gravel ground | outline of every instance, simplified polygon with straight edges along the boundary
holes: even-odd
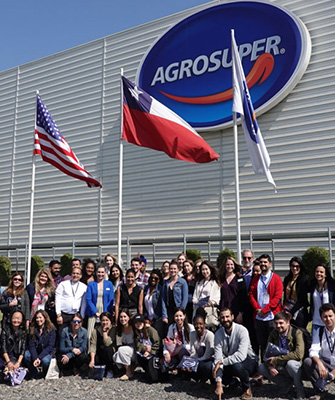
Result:
[[[186,400],[203,399],[216,400],[213,386],[207,384],[203,385],[190,381],[182,381],[178,378],[174,377],[170,378],[169,382],[150,385],[144,382],[143,376],[143,372],[136,372],[135,379],[127,382],[121,382],[118,378],[106,379],[99,381],[88,380],[77,377],[65,377],[55,380],[36,380],[24,381],[21,386],[13,387],[1,384],[0,389],[0,399],[16,400],[30,400],[33,398],[37,400],[55,400],[59,399],[72,400],[79,399],[86,400],[120,400],[124,399],[135,400]],[[289,399],[294,399],[294,393],[289,397],[280,397],[279,392],[280,388],[273,384],[269,383],[265,383],[263,387],[254,389],[254,398],[260,400],[270,399],[274,400]],[[233,390],[226,390],[223,399],[230,399],[235,400],[240,399],[241,390],[238,387]],[[335,383],[328,387],[328,394],[325,400],[335,400]],[[312,389],[310,383],[305,383],[307,396],[312,395]]]

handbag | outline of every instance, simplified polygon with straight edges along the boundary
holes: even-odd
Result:
[[[9,379],[11,386],[20,385],[24,379],[27,373],[27,368],[20,367],[14,370],[8,370],[8,368],[5,369],[4,372],[6,378]]]
[[[208,306],[204,307],[204,309],[206,312],[206,319],[205,324],[207,329],[212,330],[216,330],[216,329],[219,324],[219,312],[217,307],[213,305],[212,306]]]
[[[94,365],[93,368],[90,369],[88,374],[88,378],[91,379],[102,381],[105,373],[105,370],[106,366],[104,365]]]
[[[57,379],[59,378],[59,369],[58,367],[56,358],[52,358],[49,365],[47,373],[45,377],[46,380]]]
[[[177,350],[180,346],[181,345],[178,340],[169,338],[165,338],[164,341],[165,348],[169,353],[172,356],[176,355],[178,352]]]

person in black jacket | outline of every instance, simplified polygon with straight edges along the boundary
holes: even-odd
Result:
[[[292,317],[291,324],[299,327],[306,328],[308,321],[308,313],[307,309],[309,305],[307,296],[308,278],[305,267],[300,257],[292,257],[289,263],[290,271],[284,279],[283,284],[284,289],[283,310],[290,313]]]
[[[20,367],[23,360],[26,347],[26,340],[25,319],[24,314],[19,310],[15,310],[11,315],[10,320],[10,324],[6,325],[3,329],[1,333],[1,348],[0,369],[3,369],[5,367],[12,371]]]
[[[37,377],[41,377],[45,376],[52,358],[55,352],[56,331],[54,326],[51,321],[47,312],[43,310],[39,310],[35,314],[32,320],[29,337],[28,338],[28,348],[25,353],[24,357],[24,361],[32,376]]]

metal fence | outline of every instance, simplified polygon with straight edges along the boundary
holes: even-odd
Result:
[[[148,261],[149,269],[160,266],[163,261],[171,259],[190,248],[195,248],[201,251],[202,257],[215,263],[218,253],[224,248],[236,249],[236,239],[234,235],[214,236],[189,236],[185,234],[181,237],[134,238],[126,237],[122,242],[122,259],[120,263],[124,270],[130,263],[130,259],[139,253],[144,254]],[[266,252],[272,256],[274,269],[280,274],[284,274],[288,269],[288,263],[290,258],[295,255],[301,256],[308,247],[315,246],[325,247],[329,252],[331,272],[333,269],[332,242],[335,237],[335,233],[329,227],[328,230],[308,232],[298,232],[263,234],[250,232],[241,236],[242,248],[249,248],[253,250],[256,256]],[[51,259],[59,259],[64,253],[69,252],[73,257],[84,258],[88,257],[99,260],[107,253],[117,254],[117,240],[103,240],[105,241],[69,242],[55,242],[33,243],[33,254],[41,256],[47,264]],[[12,268],[23,272],[27,263],[28,248],[27,243],[20,244],[4,245],[0,246],[0,254],[9,257],[12,263]]]

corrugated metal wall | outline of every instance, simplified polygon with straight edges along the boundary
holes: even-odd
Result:
[[[83,182],[68,177],[39,159],[37,165],[34,228],[34,242],[101,240],[117,239],[117,232],[120,114],[119,76],[121,66],[128,78],[134,81],[137,68],[144,54],[156,39],[170,27],[206,5],[140,26],[10,70],[0,73],[0,116],[1,142],[0,177],[0,215],[1,245],[23,243],[28,240],[32,148],[34,123],[35,93],[37,89],[67,140],[89,172],[103,183],[103,190],[88,189]],[[312,57],[306,72],[297,86],[285,99],[258,120],[272,160],[271,170],[278,187],[278,194],[274,193],[270,185],[253,173],[241,130],[239,133],[240,153],[241,224],[243,233],[302,231],[319,230],[335,226],[334,182],[335,170],[334,145],[335,120],[335,4],[333,0],[277,0],[272,2],[286,7],[303,20],[312,38]],[[219,162],[199,165],[170,159],[164,154],[125,143],[124,164],[123,236],[142,237],[231,234],[235,233],[235,212],[232,128],[220,131],[202,133],[203,138],[221,155]],[[279,258],[286,259],[293,253],[305,248],[303,241],[293,247],[285,242],[280,245]],[[220,221],[221,206],[224,217]]]

